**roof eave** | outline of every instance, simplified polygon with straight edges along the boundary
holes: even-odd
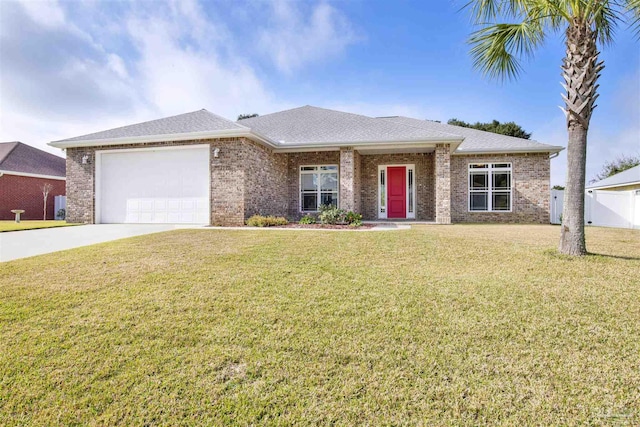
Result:
[[[468,155],[491,154],[514,154],[537,153],[548,153],[553,154],[558,153],[564,149],[564,147],[554,146],[548,146],[540,148],[518,149],[497,149],[475,150],[466,150],[456,151],[452,154],[457,155]]]
[[[22,172],[19,171],[5,170],[0,169],[0,176],[4,175],[21,176],[25,177],[36,178],[56,180],[66,180],[65,176],[34,173]]]
[[[275,151],[281,153],[307,151],[321,151],[338,150],[344,147],[352,147],[361,149],[370,148],[374,148],[378,149],[385,148],[395,148],[418,147],[423,146],[432,147],[439,143],[444,143],[452,145],[452,152],[462,143],[462,139],[458,138],[453,139],[441,138],[423,138],[421,139],[400,141],[396,140],[365,141],[343,141],[321,142],[291,143],[280,143],[278,147]]]
[[[597,190],[608,189],[612,188],[623,187],[640,184],[640,180],[636,180],[638,181],[633,181],[622,183],[613,184],[609,184],[598,186],[596,186],[598,185],[585,187],[585,190]]]
[[[240,129],[229,129],[216,131],[194,132],[130,137],[103,139],[73,140],[66,140],[54,141],[47,144],[50,146],[62,149],[101,146],[119,145],[128,144],[139,144],[159,142],[180,141],[199,140],[230,137],[248,137],[273,147],[277,146],[278,144],[263,136],[250,131],[247,127]]]

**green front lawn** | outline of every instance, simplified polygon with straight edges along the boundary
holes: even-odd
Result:
[[[63,220],[61,221],[55,220],[49,220],[45,221],[41,220],[26,220],[19,223],[17,223],[14,221],[0,221],[0,232],[15,231],[21,230],[36,229],[58,227],[77,225],[72,223],[67,223]]]
[[[452,226],[421,226],[394,232],[351,232],[184,230],[156,234],[0,264],[0,425],[443,425],[639,425],[640,419],[640,231],[589,228],[588,249],[598,254],[578,259],[556,255],[559,227],[545,226],[456,225]]]

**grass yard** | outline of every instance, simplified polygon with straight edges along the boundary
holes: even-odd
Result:
[[[45,221],[41,220],[24,220],[19,223],[15,223],[12,219],[12,221],[0,221],[0,232],[15,231],[33,229],[37,229],[57,227],[69,226],[78,225],[71,223],[67,223],[63,220],[49,220]]]
[[[450,226],[419,226],[407,231],[373,232],[178,230],[0,264],[0,425],[371,425],[640,425],[640,231],[588,228],[588,248],[597,254],[574,260],[555,253],[560,228],[551,226],[454,225]]]

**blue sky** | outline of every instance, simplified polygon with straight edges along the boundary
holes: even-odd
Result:
[[[467,121],[517,121],[539,141],[566,146],[566,134],[561,106],[560,65],[564,50],[561,36],[551,37],[534,58],[524,62],[525,71],[516,82],[492,82],[473,69],[466,40],[473,29],[466,11],[459,11],[464,1],[399,1],[209,2],[187,1],[165,2],[0,2],[0,140],[19,140],[55,153],[45,143],[54,140],[203,108],[232,119],[241,113],[266,113],[308,104],[375,116],[400,115],[444,121],[453,117]],[[616,43],[601,50],[606,67],[602,74],[599,100],[590,129],[587,177],[595,176],[603,162],[624,154],[640,154],[640,43],[624,25],[617,30]],[[566,160],[563,155],[552,161],[552,184],[563,184]]]

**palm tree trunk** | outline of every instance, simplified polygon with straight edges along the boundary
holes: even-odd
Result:
[[[587,254],[584,229],[584,206],[586,167],[586,157],[587,135],[591,116],[598,96],[596,92],[598,87],[596,83],[604,64],[598,61],[598,54],[596,43],[596,35],[589,24],[576,19],[569,26],[566,32],[567,53],[562,67],[566,93],[563,97],[566,105],[565,112],[567,119],[568,136],[567,159],[567,174],[559,251],[564,254],[573,255],[583,255]]]
[[[583,255],[587,254],[584,229],[585,183],[587,130],[581,126],[573,126],[568,129],[569,137],[567,151],[567,171],[562,218],[560,246],[559,251],[564,254],[573,255]]]

